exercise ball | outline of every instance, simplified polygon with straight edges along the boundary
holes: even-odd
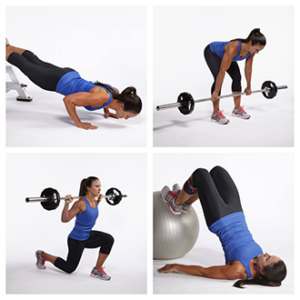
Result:
[[[197,240],[199,232],[199,221],[196,213],[193,207],[186,213],[181,213],[180,215],[176,215],[171,212],[168,204],[163,199],[160,191],[153,192],[153,258],[159,260],[175,259],[183,256],[189,252],[193,247]]]

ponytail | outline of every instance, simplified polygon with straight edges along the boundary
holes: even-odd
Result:
[[[256,28],[251,31],[249,35],[246,39],[238,38],[230,41],[241,41],[243,43],[247,43],[251,41],[253,46],[257,44],[261,44],[259,45],[264,46],[266,45],[266,40],[265,36],[261,33],[259,28]]]
[[[271,281],[268,280],[262,277],[258,278],[244,280],[240,280],[236,282],[235,282],[233,286],[239,288],[244,288],[245,285],[255,285],[272,286],[281,286],[281,282]]]
[[[287,272],[286,266],[284,262],[282,260],[278,261],[278,262],[264,268],[264,275],[261,275],[261,277],[245,280],[239,280],[235,282],[233,286],[239,288],[244,288],[244,285],[256,285],[271,286],[273,287],[278,286],[276,287],[281,286],[281,282],[285,279]]]
[[[93,182],[93,181],[98,180],[100,180],[97,177],[91,176],[87,178],[85,178],[81,181],[79,193],[79,196],[82,197],[86,196],[88,192],[87,187],[91,187]]]
[[[104,87],[106,89],[112,94],[113,98],[117,100],[119,102],[124,104],[124,111],[130,111],[138,114],[141,112],[142,108],[142,102],[140,98],[136,93],[136,88],[131,86],[132,87],[128,87],[125,89],[120,93],[119,93],[114,89],[109,86],[98,81],[95,81],[94,84],[100,86]]]

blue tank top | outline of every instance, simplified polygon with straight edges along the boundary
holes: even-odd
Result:
[[[85,197],[82,197],[86,204],[86,210],[83,212],[76,215],[76,220],[75,225],[73,229],[69,235],[70,238],[81,241],[88,239],[90,235],[90,233],[95,223],[98,216],[98,208],[97,204],[96,207],[92,208],[89,203]]]
[[[213,53],[217,54],[220,58],[223,58],[225,51],[225,46],[230,42],[212,42],[210,45],[210,49]],[[231,60],[234,61],[240,61],[245,59],[250,56],[251,53],[249,51],[248,54],[244,57],[239,57],[241,49],[242,44],[241,41],[238,41],[238,52],[236,56]]]
[[[209,228],[210,231],[216,234],[219,238],[222,244],[223,249],[225,254],[225,259],[226,263],[233,261],[238,261],[242,263],[246,271],[248,279],[251,278],[250,265],[250,261],[254,258],[263,253],[261,247],[256,243],[252,237],[252,235],[249,231],[246,222],[245,217],[243,212],[236,212],[223,217],[212,224]]]
[[[57,84],[56,88],[56,92],[61,94],[65,96],[76,93],[81,92],[89,92],[92,88],[96,87],[100,87],[97,84],[96,86],[93,82],[84,80],[80,75],[79,73],[75,71],[71,71],[62,76]],[[84,106],[87,110],[91,111],[98,110],[107,106],[111,103],[112,99],[113,98],[111,93],[104,87],[100,86],[101,88],[102,88],[109,93],[110,97],[108,101],[106,103],[99,107]],[[111,86],[107,84],[108,86],[112,88]]]

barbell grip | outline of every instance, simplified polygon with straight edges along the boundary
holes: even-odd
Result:
[[[45,197],[28,197],[24,200],[28,203],[29,202],[46,202],[49,200]],[[73,196],[73,199],[77,199],[82,198],[82,196]],[[110,195],[106,195],[102,198],[109,199],[111,196]],[[60,200],[66,200],[69,198],[65,197],[61,197]],[[127,195],[123,195],[122,193],[122,198],[125,197],[127,197]]]
[[[162,105],[157,106],[156,109],[157,111],[164,110],[168,109],[181,107],[181,104],[177,102],[178,103],[173,103]],[[222,95],[217,98],[222,99],[220,98],[234,97],[244,95],[247,93],[243,92],[242,93],[234,94]],[[210,96],[209,98],[205,98],[197,100],[194,100],[194,103],[204,102],[212,100]],[[254,93],[264,92],[268,92],[269,89],[268,88],[264,88],[266,89],[256,90],[252,91],[252,95]],[[277,90],[282,89],[287,89],[288,87],[287,85],[283,85],[281,86],[277,86]]]

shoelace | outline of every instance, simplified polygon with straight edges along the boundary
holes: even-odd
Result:
[[[245,110],[242,108],[245,106],[241,106],[240,105],[239,110],[246,114]]]
[[[105,275],[107,275],[105,271],[104,270],[105,267],[100,267],[99,270],[100,271]]]
[[[176,193],[172,191],[169,191],[168,194],[169,194],[173,197],[177,196],[176,195]]]
[[[225,116],[223,114],[223,109],[221,112],[220,109],[217,113],[217,115],[218,115],[223,119],[225,119]]]

